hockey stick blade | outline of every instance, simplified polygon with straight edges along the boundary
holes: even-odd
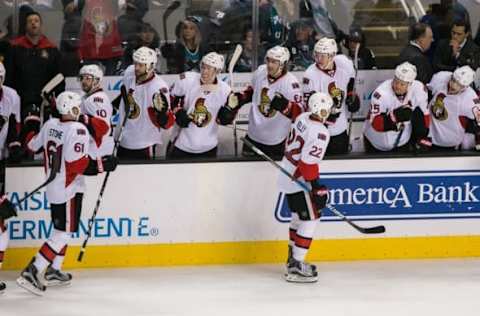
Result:
[[[242,136],[241,140],[251,149],[258,155],[266,160],[288,177],[303,189],[307,191],[311,191],[311,189],[304,183],[300,181],[292,175],[285,169],[279,164],[249,141]],[[353,222],[342,213],[333,206],[327,203],[326,207],[358,231],[365,234],[377,234],[385,232],[385,226],[380,226],[365,228],[358,225]]]
[[[60,73],[54,77],[42,88],[41,95],[44,96],[44,94],[49,94],[65,79],[63,75]]]

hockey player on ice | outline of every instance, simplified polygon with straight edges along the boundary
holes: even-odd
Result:
[[[393,79],[386,80],[377,87],[372,94],[370,109],[364,127],[364,140],[366,152],[379,152],[394,151],[409,152],[411,143],[417,151],[428,151],[431,146],[431,141],[428,137],[429,132],[430,118],[427,108],[428,100],[428,94],[426,88],[423,83],[415,79],[417,75],[416,67],[408,62],[404,62],[396,67]]]
[[[46,288],[41,279],[41,274],[45,271],[44,277],[47,286],[69,284],[72,278],[71,274],[61,271],[64,258],[70,238],[71,233],[78,231],[85,185],[83,175],[95,175],[102,171],[114,171],[117,163],[116,158],[111,156],[102,157],[101,165],[96,159],[92,159],[88,156],[90,137],[88,131],[84,124],[78,121],[80,114],[81,98],[77,93],[67,91],[60,94],[57,99],[56,105],[60,118],[51,118],[44,125],[38,134],[34,136],[27,145],[32,152],[44,151],[44,163],[47,174],[55,174],[54,179],[46,186],[46,194],[50,205],[53,230],[48,240],[44,243],[17,280],[18,285],[36,295],[42,295]]]
[[[303,95],[305,104],[308,104],[308,99],[314,92],[321,92],[329,94],[333,101],[333,108],[327,122],[329,131],[332,138],[326,154],[342,154],[348,152],[349,144],[349,137],[347,133],[347,108],[349,112],[357,112],[360,107],[360,101],[354,90],[355,84],[355,71],[352,62],[345,62],[346,57],[336,56],[338,48],[334,39],[325,37],[316,42],[314,50],[315,63],[309,66],[304,74],[303,83]]]
[[[305,258],[312,242],[316,226],[321,215],[321,210],[325,207],[328,196],[328,191],[325,185],[320,183],[319,165],[324,156],[330,140],[329,130],[325,126],[334,102],[328,94],[317,92],[311,95],[308,102],[308,112],[301,114],[291,126],[286,144],[284,157],[281,163],[284,169],[301,181],[310,183],[312,188],[310,192],[305,191],[296,183],[281,172],[279,179],[279,189],[286,194],[287,201],[292,214],[289,231],[289,245],[286,280],[290,282],[297,282],[302,283],[318,281],[318,273],[315,265],[305,262]]]

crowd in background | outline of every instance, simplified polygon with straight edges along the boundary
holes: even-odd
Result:
[[[298,1],[299,19],[289,24],[281,18],[273,2],[269,0],[260,0],[258,10],[258,33],[254,32],[251,22],[252,1],[229,1],[229,5],[211,13],[200,10],[186,10],[172,0],[168,7],[185,11],[182,20],[174,24],[171,20],[161,22],[174,28],[175,39],[169,39],[166,30],[162,37],[151,23],[144,20],[153,2],[146,0],[104,1],[100,0],[61,0],[64,17],[59,44],[44,35],[42,27],[45,23],[43,13],[55,4],[51,1],[25,1],[18,9],[18,19],[17,24],[10,16],[5,22],[5,27],[0,33],[0,61],[4,63],[7,73],[4,84],[15,89],[21,100],[21,118],[20,139],[27,139],[23,126],[39,123],[30,121],[31,113],[37,113],[43,101],[40,89],[59,72],[67,76],[77,76],[82,65],[94,63],[101,65],[105,75],[123,75],[128,66],[133,63],[132,54],[139,47],[148,47],[156,51],[160,60],[164,60],[164,67],[158,66],[157,73],[179,74],[188,71],[199,71],[201,59],[208,53],[214,51],[224,56],[227,65],[237,43],[243,44],[243,52],[234,68],[235,72],[253,72],[256,66],[263,64],[267,50],[278,45],[288,48],[290,55],[288,71],[305,71],[314,61],[314,45],[320,38],[327,37],[336,39],[339,50],[354,60],[356,69],[378,69],[373,51],[368,48],[368,39],[360,26],[354,21],[348,30],[341,30],[325,9],[318,4],[322,1]],[[455,1],[442,1],[438,4],[434,4],[420,21],[410,23],[409,41],[398,57],[392,60],[391,68],[406,61],[417,67],[417,79],[426,85],[435,73],[442,71],[452,71],[467,64],[475,71],[480,67],[480,30],[475,34],[467,11]],[[59,85],[56,94],[63,90],[65,86]],[[169,17],[165,14],[155,18],[164,19]],[[117,18],[116,12],[122,12]]]

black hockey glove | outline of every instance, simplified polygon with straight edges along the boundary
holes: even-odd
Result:
[[[104,171],[107,172],[114,172],[118,164],[118,160],[119,161],[117,157],[112,155],[110,155],[102,157],[102,162]]]
[[[11,217],[16,216],[17,216],[17,214],[15,206],[10,202],[6,196],[3,196],[0,205],[0,219],[5,220]]]
[[[353,93],[349,94],[348,94],[345,101],[349,112],[353,113],[358,111],[360,108],[360,100],[357,94]]]
[[[315,181],[311,181],[312,189],[310,193],[311,198],[317,210],[321,210],[321,209],[325,208],[328,198],[328,190],[326,186],[322,184],[317,183],[316,179]]]
[[[402,106],[392,111],[393,112],[394,120],[393,120],[395,123],[400,122],[410,121],[412,116],[412,111],[411,107],[407,106]]]
[[[272,108],[278,111],[283,113],[287,108],[289,104],[289,100],[287,99],[282,95],[278,93],[276,93],[270,104]]]
[[[192,120],[184,109],[180,109],[176,111],[175,116],[175,120],[178,126],[182,128],[186,128]]]
[[[340,115],[340,112],[336,112],[338,113],[331,113],[327,118],[326,125],[331,125],[335,124],[336,121]]]

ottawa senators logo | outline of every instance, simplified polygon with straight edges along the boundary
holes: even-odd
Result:
[[[328,86],[328,92],[331,97],[332,97],[334,106],[335,107],[338,109],[341,108],[342,103],[344,98],[344,92],[335,85],[335,82],[331,82]]]
[[[194,110],[190,115],[191,118],[194,124],[198,127],[204,127],[208,125],[210,123],[212,115],[211,114],[208,110],[204,103],[205,103],[205,99],[204,98],[200,98],[196,100]]]
[[[111,33],[112,29],[111,21],[109,21],[107,14],[107,12],[104,12],[103,8],[100,6],[96,7],[94,7],[91,12],[91,17],[90,21],[93,25],[95,32],[98,36],[105,37],[109,35]]]
[[[445,94],[441,93],[439,93],[436,97],[432,105],[431,106],[431,110],[432,116],[436,119],[440,121],[443,121],[448,119],[448,112],[445,106],[444,100],[446,96]]]
[[[266,117],[272,117],[276,114],[276,110],[270,107],[271,100],[270,99],[268,95],[268,88],[264,87],[261,92],[261,98],[260,103],[258,106],[260,113],[261,113]]]
[[[130,107],[130,112],[128,118],[131,119],[137,119],[140,115],[140,108],[138,104],[136,102],[133,96],[133,91],[130,91],[127,96],[127,100],[128,104]]]

